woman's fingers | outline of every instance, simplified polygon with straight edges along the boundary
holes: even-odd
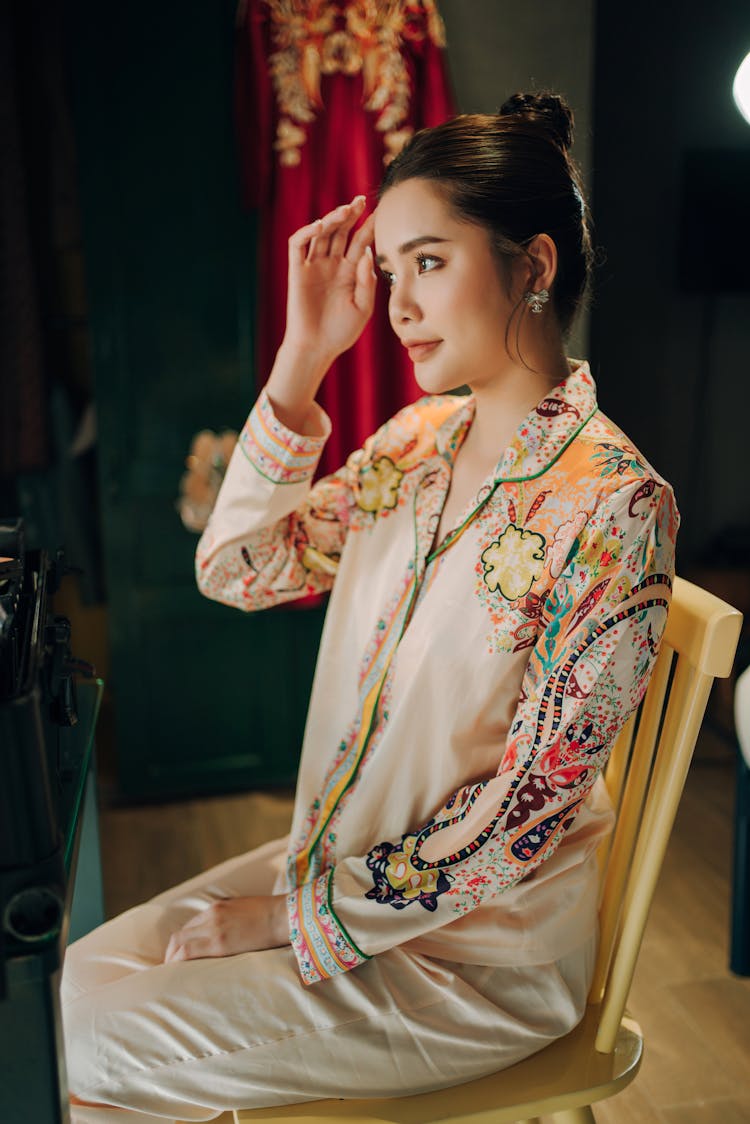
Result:
[[[310,243],[321,228],[323,220],[316,220],[300,228],[289,237],[288,244],[290,265],[302,265],[306,260]]]
[[[369,317],[373,310],[377,280],[374,268],[372,250],[369,244],[361,255],[356,267],[355,284],[353,298],[355,306]]]
[[[351,240],[345,256],[352,264],[356,265],[359,261],[367,246],[372,244],[374,233],[374,214],[370,214],[360,228],[356,231]]]
[[[202,912],[192,918],[179,930],[171,935],[165,951],[164,962],[222,955],[216,948],[216,937],[214,931],[214,927],[209,924],[206,915],[208,911]]]
[[[220,955],[212,949],[211,943],[205,938],[189,938],[181,934],[178,939],[172,938],[165,954],[164,963],[210,957]]]
[[[345,246],[347,234],[356,216],[350,203],[339,206],[322,218],[308,249],[307,261],[311,262],[323,258],[333,256],[332,251],[334,243]],[[343,256],[342,250],[338,256]]]
[[[166,963],[181,958],[179,955],[180,947],[180,943],[177,937],[177,934],[173,934],[169,940],[165,951],[164,962]]]
[[[333,232],[330,240],[329,255],[343,257],[346,251],[348,238],[351,230],[362,214],[366,200],[364,196],[360,195],[344,208],[344,215],[343,220]]]
[[[288,240],[290,264],[299,265],[330,256],[344,256],[348,237],[352,228],[361,216],[366,201],[364,196],[358,196],[351,203],[339,206],[321,218],[298,229]],[[351,255],[347,251],[346,256],[351,261]]]

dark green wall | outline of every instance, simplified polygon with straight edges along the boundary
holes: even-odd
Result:
[[[322,613],[290,610],[247,616],[202,599],[195,588],[192,563],[197,537],[183,528],[174,506],[191,435],[200,428],[240,428],[254,398],[252,343],[255,232],[253,218],[240,208],[231,104],[234,3],[156,5],[138,1],[111,6],[80,0],[72,6],[67,29],[78,157],[99,441],[101,508],[112,652],[111,686],[115,702],[120,788],[127,797],[159,796],[292,781],[296,768]]]

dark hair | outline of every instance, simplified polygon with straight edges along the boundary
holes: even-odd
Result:
[[[554,240],[558,255],[558,270],[550,293],[562,332],[566,334],[584,300],[593,258],[587,210],[583,195],[579,170],[568,153],[573,134],[573,114],[564,99],[552,93],[517,93],[507,100],[496,115],[462,114],[436,127],[418,131],[388,166],[379,191],[379,199],[390,188],[412,177],[435,181],[444,191],[448,202],[459,218],[482,225],[488,232],[508,282],[508,262],[526,253],[526,245],[542,231]]]

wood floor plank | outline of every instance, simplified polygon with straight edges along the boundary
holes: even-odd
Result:
[[[652,993],[647,1003],[634,1001],[628,1004],[642,1027],[644,1038],[644,1057],[636,1082],[639,1089],[658,1109],[670,1107],[678,1101],[697,1102],[703,1099],[732,1098],[739,1090],[724,1066],[719,1051],[708,1048],[704,1035],[691,1023],[685,1021],[684,1008],[677,1004],[669,989],[665,988]]]
[[[670,989],[677,1008],[681,1011],[685,1020],[697,1028],[706,1043],[720,1055],[723,1070],[729,1075],[738,1090],[744,1090],[750,1097],[750,979],[721,978],[680,985]]]
[[[293,804],[291,793],[283,791],[277,793],[254,793],[131,808],[101,809],[101,838],[106,914],[111,917],[228,858],[288,832]]]
[[[618,1095],[606,1101],[597,1103],[593,1108],[596,1124],[662,1124],[663,1116],[640,1086],[637,1077],[634,1082]]]
[[[750,1099],[723,1099],[716,1101],[709,1101],[694,1105],[688,1104],[679,1105],[663,1111],[661,1119],[667,1124],[748,1124],[750,1120]]]

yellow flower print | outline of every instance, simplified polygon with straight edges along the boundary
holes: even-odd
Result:
[[[449,890],[453,877],[432,863],[427,869],[417,870],[412,861],[418,836],[406,834],[399,843],[381,842],[367,855],[367,866],[373,873],[373,887],[364,894],[367,898],[400,910],[416,902],[429,912],[435,912],[438,907],[438,897]]]
[[[388,857],[384,875],[391,887],[399,892],[403,899],[410,900],[425,894],[434,894],[437,889],[439,870],[417,870],[410,862],[415,846],[417,836],[405,836],[402,842],[402,849],[393,851]]]
[[[484,569],[484,583],[491,592],[499,591],[510,602],[528,594],[534,582],[541,576],[544,566],[546,540],[542,535],[519,528],[511,523],[495,542],[491,543],[482,553],[481,558]]]
[[[403,474],[388,456],[384,456],[364,467],[360,474],[359,482],[360,486],[357,504],[364,511],[376,513],[383,509],[392,509],[396,507],[398,498],[398,490]]]
[[[302,556],[302,564],[307,570],[332,576],[336,574],[338,569],[339,563],[338,559],[325,554],[313,547],[307,546],[304,550]]]

